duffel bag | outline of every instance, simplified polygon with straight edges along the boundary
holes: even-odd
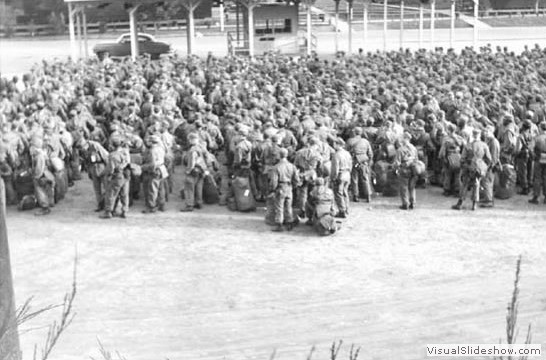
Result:
[[[495,181],[494,193],[496,198],[501,199],[508,199],[514,196],[516,192],[516,181],[517,175],[513,165],[508,164],[504,164],[501,171],[496,174]]]
[[[219,202],[219,194],[217,185],[213,177],[209,174],[209,175],[205,176],[203,184],[203,197],[204,203],[209,204],[215,204]]]
[[[256,211],[256,202],[250,187],[249,179],[245,177],[236,177],[232,182],[233,193],[235,200],[235,204],[238,211],[245,212]]]

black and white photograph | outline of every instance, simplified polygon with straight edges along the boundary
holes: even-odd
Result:
[[[545,358],[546,343],[546,0],[0,0],[0,360],[532,360]]]

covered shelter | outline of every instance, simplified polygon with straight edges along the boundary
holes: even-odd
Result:
[[[279,1],[271,0],[235,0],[236,8],[236,31],[228,33],[228,50],[231,55],[242,54],[252,56],[256,53],[262,53],[272,51],[288,54],[310,53],[312,49],[316,47],[316,37],[312,36],[311,23],[311,6],[314,0],[303,0],[307,10],[307,27],[305,35],[300,33],[299,24],[299,12],[300,0],[283,0]]]
[[[86,8],[93,7],[106,7],[114,3],[119,3],[119,0],[63,0],[68,6],[69,28],[69,32],[71,48],[71,55],[73,59],[85,58],[89,57],[87,41],[87,27]],[[128,12],[130,26],[131,42],[131,56],[134,61],[139,55],[138,32],[138,24],[137,15],[138,9],[141,5],[150,4],[159,4],[168,1],[177,1],[175,0],[127,0],[123,2],[125,10]],[[187,47],[188,55],[192,53],[195,35],[194,12],[202,0],[185,0],[180,2],[187,11]]]

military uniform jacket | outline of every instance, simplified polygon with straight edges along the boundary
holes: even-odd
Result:
[[[336,151],[332,159],[331,174],[331,179],[336,180],[340,179],[344,172],[351,172],[353,164],[352,158],[349,152],[343,149],[338,149],[340,150]]]
[[[410,170],[411,164],[418,160],[418,153],[416,148],[411,144],[401,145],[396,153],[395,160],[395,164],[403,170]]]
[[[481,176],[485,175],[488,165],[492,163],[491,154],[489,148],[485,143],[480,140],[475,140],[467,145],[463,150],[462,157],[462,166],[466,169],[471,171],[475,171]]]
[[[143,153],[143,163],[141,167],[143,172],[154,176],[164,178],[161,175],[161,168],[165,166],[165,152],[163,144],[155,144]]]
[[[127,150],[122,148],[118,148],[109,154],[107,166],[106,171],[106,175],[109,176],[118,178],[123,176],[124,171],[130,163],[130,158]]]
[[[365,139],[359,136],[351,138],[347,142],[347,149],[351,154],[355,162],[362,163],[366,163],[372,159],[373,159],[373,153],[372,148],[369,142]]]
[[[534,149],[535,159],[541,164],[546,164],[546,134],[540,134],[535,140]]]
[[[291,163],[285,158],[280,160],[278,164],[274,167],[274,171],[271,172],[270,184],[272,189],[277,189],[283,186],[299,186],[298,172],[295,166]]]
[[[95,177],[103,176],[106,168],[106,164],[108,160],[109,154],[100,143],[90,140],[89,143],[88,156],[89,166],[89,174]]]

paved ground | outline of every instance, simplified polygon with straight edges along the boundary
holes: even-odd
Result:
[[[34,64],[44,58],[65,57],[70,55],[69,41],[65,38],[20,39],[14,40],[0,39],[0,73],[12,75],[24,73]],[[507,46],[514,51],[521,51],[526,44],[532,46],[537,43],[546,48],[546,27],[519,27],[517,28],[495,28],[480,30],[479,35],[479,47],[490,43],[494,46]],[[377,24],[370,25],[368,44],[364,47],[364,37],[361,25],[355,24],[355,30],[353,36],[353,52],[363,47],[367,51],[373,51],[384,48],[382,25]],[[225,36],[204,36],[197,39],[195,43],[195,54],[205,56],[211,51],[218,55],[225,55],[227,51],[227,40]],[[317,52],[322,55],[334,54],[335,48],[335,32],[325,32],[323,27],[318,35],[318,45]],[[472,46],[473,28],[457,28],[455,35],[453,47],[458,50],[468,46]],[[185,33],[171,33],[158,36],[158,40],[168,42],[183,55],[186,51],[186,44]],[[415,49],[420,48],[418,29],[405,30],[404,39],[404,47]],[[435,34],[434,46],[450,47],[450,33],[448,29],[436,29]],[[400,48],[399,31],[394,29],[388,31],[386,45],[388,50],[396,50]],[[113,41],[118,36],[114,35],[94,36],[89,42],[90,50],[96,43]],[[348,33],[338,33],[339,42],[338,49],[348,51]],[[423,34],[423,40],[422,47],[431,47],[430,32],[427,28]]]
[[[180,199],[171,199],[166,213],[153,216],[141,215],[142,204],[138,203],[127,220],[99,220],[93,211],[89,182],[84,180],[71,189],[67,200],[45,218],[35,218],[31,212],[8,211],[8,225],[18,303],[34,294],[36,306],[58,302],[70,285],[73,254],[76,246],[80,259],[75,321],[58,345],[53,358],[59,360],[85,359],[97,355],[97,336],[108,347],[118,350],[130,360],[177,359],[267,359],[274,348],[278,359],[303,359],[312,345],[317,344],[317,359],[325,359],[330,343],[336,339],[364,346],[362,359],[424,359],[426,343],[493,343],[503,336],[506,304],[511,294],[514,266],[518,255],[523,254],[520,319],[523,328],[532,321],[535,341],[544,343],[546,336],[546,250],[543,230],[546,207],[529,205],[525,196],[498,202],[496,209],[458,212],[449,209],[455,200],[442,197],[438,188],[418,191],[419,208],[411,212],[399,211],[397,198],[377,198],[372,205],[355,204],[341,232],[334,237],[318,238],[305,225],[290,233],[274,234],[263,222],[264,208],[252,214],[235,213],[214,205],[190,215],[176,211],[182,206]],[[27,356],[44,337],[44,328],[22,335],[22,343]],[[54,317],[54,312],[24,328],[41,327]]]

